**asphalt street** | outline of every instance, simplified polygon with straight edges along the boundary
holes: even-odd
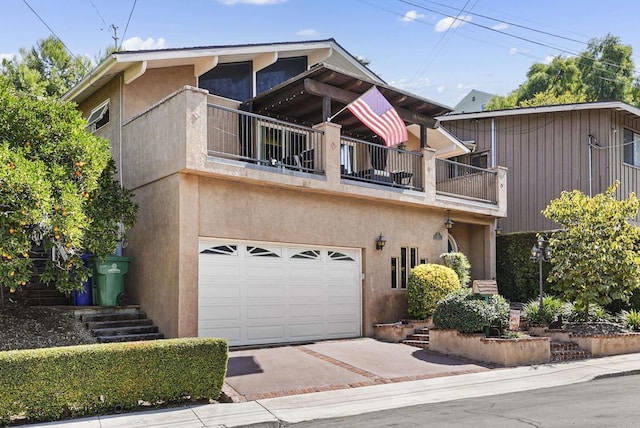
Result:
[[[344,427],[358,428],[399,427],[489,427],[493,428],[536,427],[640,427],[640,375],[634,375],[594,380],[586,383],[507,394],[459,400],[394,409],[348,417],[305,422],[285,426],[299,428],[321,427],[326,428]]]

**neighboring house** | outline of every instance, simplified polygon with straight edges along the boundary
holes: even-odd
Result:
[[[484,92],[473,89],[454,107],[452,113],[463,113],[480,112],[485,110],[485,107],[489,100],[494,97],[494,94]]]
[[[576,189],[588,194],[602,193],[618,179],[621,183],[618,192],[618,197],[626,197],[630,192],[640,192],[640,109],[621,102],[595,102],[565,105],[546,106],[465,114],[452,114],[439,117],[441,125],[470,146],[475,146],[474,152],[457,159],[462,162],[484,166],[501,165],[508,168],[508,218],[499,221],[502,230],[506,232],[550,230],[557,226],[546,218],[541,213],[551,200],[560,196],[563,190],[570,191]]]
[[[406,316],[406,290],[409,268],[423,261],[440,262],[439,255],[451,248],[465,252],[471,260],[473,278],[495,277],[495,219],[506,216],[506,173],[504,169],[476,170],[440,158],[470,151],[444,129],[437,129],[434,117],[450,112],[449,108],[389,86],[331,39],[305,42],[127,52],[114,53],[65,97],[76,102],[96,134],[109,139],[123,185],[133,190],[140,205],[138,223],[130,233],[125,254],[135,258],[127,278],[128,291],[168,337],[203,336],[226,337],[232,346],[373,335],[373,323],[394,322]],[[408,127],[410,137],[405,150],[386,147],[344,107],[375,84],[396,109]],[[455,222],[449,231],[445,226],[448,218]]]

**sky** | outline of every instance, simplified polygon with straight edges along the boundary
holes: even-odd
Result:
[[[54,33],[74,55],[85,55],[92,59],[114,44],[112,26],[116,26],[119,43],[128,50],[296,41],[333,38],[350,53],[370,61],[369,67],[389,84],[453,108],[472,89],[503,95],[515,89],[525,81],[528,69],[536,62],[548,62],[555,56],[574,56],[585,49],[589,40],[612,34],[634,48],[634,59],[640,71],[640,34],[637,30],[637,19],[640,3],[636,0],[446,0],[429,1],[424,0],[0,0],[0,58],[9,58]]]

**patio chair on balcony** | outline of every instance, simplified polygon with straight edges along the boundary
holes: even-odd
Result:
[[[302,168],[305,171],[310,172],[314,170],[314,154],[315,150],[313,148],[311,149],[305,150],[300,153],[299,157]]]

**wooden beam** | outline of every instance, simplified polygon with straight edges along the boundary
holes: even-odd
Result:
[[[331,115],[331,97],[325,95],[322,99],[322,118],[323,122],[327,121],[328,119]]]
[[[327,96],[334,100],[344,104],[348,104],[352,102],[360,96],[359,94],[307,78],[304,81],[304,90],[313,95],[323,97]],[[434,118],[426,116],[398,107],[394,106],[400,118],[410,123],[425,125],[435,129],[436,121]]]
[[[426,125],[420,124],[420,148],[423,148],[428,147],[427,134],[427,129]]]

